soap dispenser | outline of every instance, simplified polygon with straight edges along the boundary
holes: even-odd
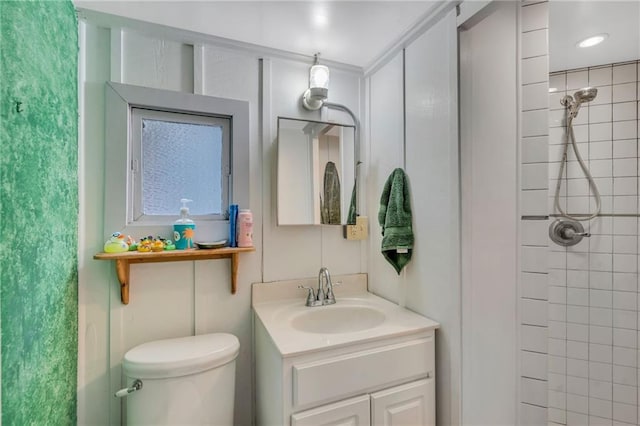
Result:
[[[184,198],[179,201],[183,204],[180,210],[180,218],[174,224],[174,238],[176,249],[181,250],[193,248],[194,244],[193,240],[195,233],[195,224],[192,220],[188,218],[189,212],[189,208],[187,207],[187,203],[193,201],[189,199]]]

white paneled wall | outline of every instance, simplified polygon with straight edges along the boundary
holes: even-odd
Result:
[[[554,314],[550,309],[547,314],[548,263],[547,211],[548,179],[547,147],[548,135],[548,110],[547,103],[548,81],[548,2],[522,2],[521,13],[521,85],[520,197],[521,233],[519,296],[520,348],[520,390],[519,423],[525,425],[542,425],[547,423],[547,389],[554,385],[548,378],[547,368],[548,352],[554,351],[553,341],[549,341],[548,319]]]
[[[548,306],[549,354],[548,367],[549,389],[549,421],[555,424],[597,424],[638,425],[638,333],[639,327],[638,304],[638,150],[638,111],[639,61],[629,63],[608,65],[550,74],[549,85],[557,91],[549,94],[549,211],[553,211],[553,197],[559,170],[565,126],[564,108],[560,104],[561,98],[587,86],[597,87],[598,94],[595,100],[582,106],[574,123],[576,138],[582,157],[586,160],[602,195],[602,214],[628,214],[632,216],[603,216],[584,223],[593,236],[572,247],[565,248],[549,243],[549,277]],[[561,204],[571,213],[585,213],[594,209],[595,201],[570,148],[569,164],[561,185]]]
[[[80,92],[81,128],[79,147],[80,157],[79,351],[78,424],[119,424],[121,420],[121,400],[113,399],[113,393],[122,386],[121,361],[125,351],[138,344],[156,339],[215,332],[229,332],[239,337],[241,348],[237,361],[235,425],[251,425],[253,420],[252,395],[252,346],[250,304],[250,284],[256,282],[315,276],[322,265],[335,274],[360,272],[366,253],[361,249],[362,243],[343,240],[340,227],[332,226],[275,227],[275,164],[277,115],[320,119],[320,112],[310,113],[302,110],[299,99],[308,82],[308,70],[311,62],[265,57],[255,49],[238,44],[238,48],[220,47],[213,38],[189,41],[190,34],[144,23],[144,32],[139,32],[134,21],[123,29],[104,24],[110,20],[104,16],[99,24],[82,18],[80,22]],[[104,229],[104,190],[105,144],[104,125],[104,84],[109,80],[156,88],[216,96],[248,101],[250,105],[249,160],[246,165],[250,194],[235,194],[235,199],[253,211],[255,253],[241,255],[237,295],[230,295],[230,266],[227,260],[135,265],[131,268],[130,305],[121,305],[114,264],[92,260],[93,254],[101,251],[106,236],[115,230]],[[335,65],[332,69],[331,101],[345,104],[359,115],[362,78],[360,70]],[[351,124],[348,116],[331,110],[325,118]]]
[[[460,314],[459,239],[459,205],[457,111],[457,40],[455,11],[451,11],[404,48],[404,65],[402,51],[369,77],[369,89],[368,97],[370,116],[368,185],[370,227],[369,254],[369,284],[372,291],[424,315],[439,321],[442,325],[437,334],[436,354],[438,399],[436,412],[439,424],[458,424],[460,420]],[[377,222],[380,194],[389,174],[397,167],[404,167],[409,177],[415,242],[412,260],[399,277],[380,253],[380,227]]]

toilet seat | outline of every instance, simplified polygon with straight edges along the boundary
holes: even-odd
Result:
[[[123,367],[126,376],[144,379],[157,379],[184,376],[197,373],[221,366],[234,360],[239,352],[239,342],[236,336],[226,333],[213,333],[201,335],[153,341],[139,345],[129,350],[124,356]]]

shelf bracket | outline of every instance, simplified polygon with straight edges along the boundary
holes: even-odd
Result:
[[[118,280],[120,284],[120,288],[121,298],[122,303],[126,305],[129,303],[129,295],[130,273],[130,266],[129,261],[121,259],[116,259],[116,269]]]

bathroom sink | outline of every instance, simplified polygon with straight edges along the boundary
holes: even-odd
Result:
[[[291,326],[295,329],[303,332],[328,334],[357,332],[373,328],[382,324],[386,318],[385,314],[379,310],[374,308],[359,306],[350,306],[331,305],[310,309],[296,316],[291,319]]]

